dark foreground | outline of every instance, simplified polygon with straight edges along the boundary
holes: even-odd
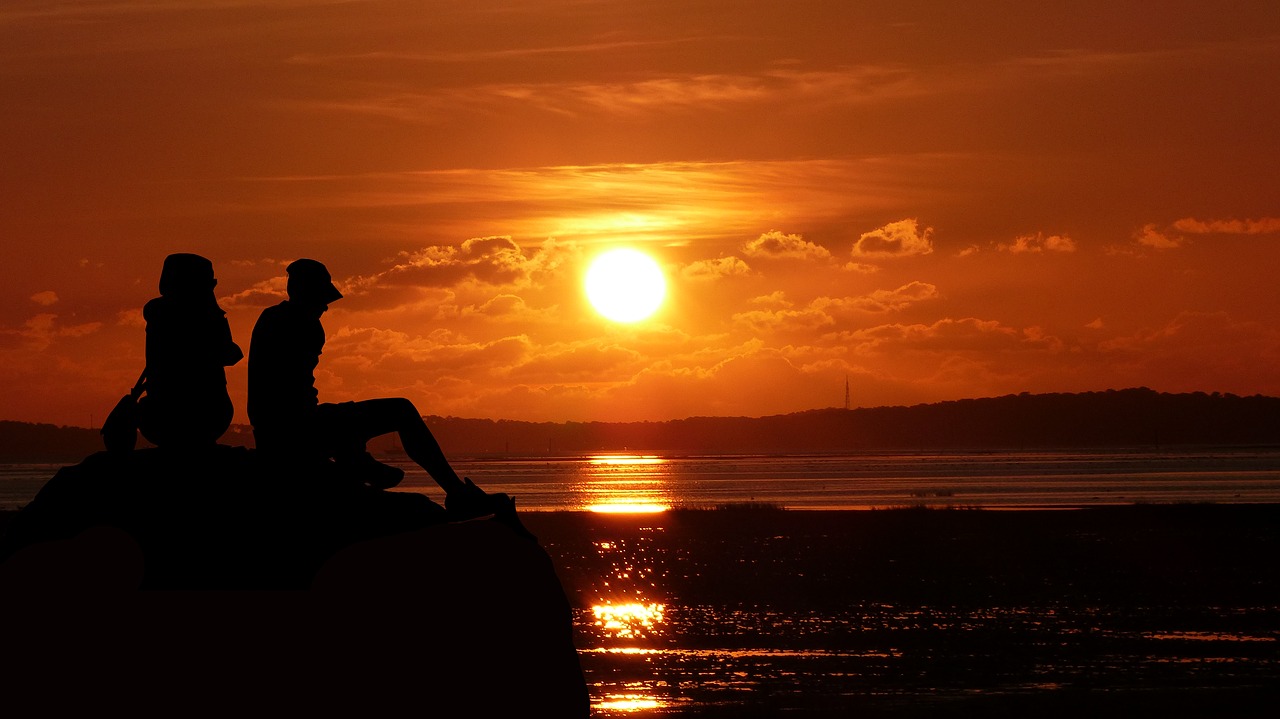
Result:
[[[576,611],[577,643],[598,716],[834,717],[841,716],[1272,716],[1280,688],[1280,507],[1265,505],[1151,505],[1056,511],[897,510],[862,512],[786,512],[764,508],[670,512],[657,515],[529,514],[525,523],[543,540]],[[629,602],[664,607],[658,620],[605,627],[591,607]]]
[[[335,715],[520,716],[532,705],[543,715],[587,718],[589,697],[573,639],[573,615],[551,559],[521,525],[508,504],[480,517],[450,512],[420,495],[382,492],[326,462],[303,462],[220,445],[189,452],[150,450],[96,454],[57,472],[23,510],[9,516],[0,536],[0,615],[5,623],[0,648],[0,679],[12,714],[47,716],[94,714],[139,716],[238,715]]]
[[[530,513],[523,518],[549,556],[574,611],[576,644],[591,695],[593,716],[769,717],[1078,716],[1273,716],[1280,688],[1280,507],[1268,505],[1152,505],[1057,511],[896,510],[863,512],[787,512],[764,507],[633,515]],[[378,697],[415,698],[411,658],[440,630],[462,646],[470,632],[436,602],[428,614],[407,593],[390,591],[317,599],[310,593],[142,593],[133,598],[64,595],[40,613],[62,615],[83,640],[19,660],[89,670],[129,657],[130,618],[159,616],[175,627],[171,637],[149,637],[140,647],[150,653],[132,685],[91,686],[107,704],[120,703],[159,680],[181,688],[180,696],[223,709],[250,701],[254,688],[272,687],[271,697],[306,696],[300,707],[380,707]],[[491,603],[472,667],[504,654],[502,625],[519,616],[520,596]],[[193,676],[183,667],[167,667],[162,655],[189,656],[192,641],[218,649],[217,677]],[[593,609],[608,606],[662,607],[660,612],[610,623]],[[485,716],[486,696],[452,697],[468,716]],[[322,671],[284,661],[308,651],[329,658]]]

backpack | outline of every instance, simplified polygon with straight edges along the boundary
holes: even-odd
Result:
[[[120,399],[105,420],[100,431],[108,452],[130,452],[136,447],[139,420],[138,413],[138,401],[145,388],[146,369],[145,368],[130,391]]]

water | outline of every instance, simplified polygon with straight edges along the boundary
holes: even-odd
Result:
[[[1275,607],[1236,610],[1249,615],[1253,627],[1229,631],[1180,631],[1169,627],[1214,623],[1217,609],[1172,613],[1164,609],[1054,606],[997,606],[973,609],[853,602],[844,609],[817,611],[694,605],[665,608],[662,621],[647,643],[619,636],[584,611],[578,618],[582,661],[592,684],[594,716],[675,714],[713,707],[768,707],[779,712],[828,709],[830,716],[847,716],[850,709],[873,700],[940,701],[1014,694],[1046,697],[1075,686],[1095,691],[1173,692],[1191,687],[1241,688],[1271,685],[1280,667]]]
[[[569,531],[553,532],[551,520],[535,524],[575,604],[575,639],[590,688],[594,716],[780,716],[817,717],[923,715],[919,707],[937,705],[942,716],[1036,716],[1072,700],[1085,702],[1079,711],[1054,716],[1184,715],[1173,710],[1206,691],[1241,703],[1258,690],[1274,691],[1280,667],[1280,573],[1270,568],[1280,544],[1273,511],[1201,522],[1210,505],[1162,507],[1170,514],[1111,514],[1112,521],[1076,521],[1082,512],[780,512],[758,509],[606,515],[586,513]],[[1013,697],[1041,710],[990,712],[983,708]],[[1094,710],[1112,696],[1139,703],[1121,714]],[[1230,707],[1205,716],[1236,714]]]
[[[523,511],[656,509],[677,506],[708,506],[750,502],[774,504],[790,509],[859,509],[913,505],[1002,508],[1076,507],[1112,504],[1190,502],[1280,503],[1280,450],[1232,450],[1210,451],[1012,452],[930,454],[918,453],[785,456],[680,456],[613,454],[527,459],[466,459],[453,462],[456,469],[487,490],[512,494]],[[402,489],[435,495],[439,492],[429,477],[410,462],[397,461],[408,473]]]
[[[1280,503],[1280,449],[1261,449],[1038,452],[902,453],[850,455],[758,456],[685,456],[623,453],[539,458],[460,458],[453,461],[455,469],[487,490],[515,495],[522,511],[662,509],[674,506],[706,506],[753,502],[774,504],[790,509],[859,509],[913,505],[997,508],[1075,507],[1112,504],[1189,502]],[[59,466],[50,464],[0,465],[0,509],[14,509],[28,502]],[[420,492],[441,500],[440,491],[428,475],[401,455],[383,459],[407,470],[399,490]]]

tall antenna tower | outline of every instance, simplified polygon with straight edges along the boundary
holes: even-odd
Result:
[[[849,381],[846,373],[845,384],[844,407],[845,410],[851,410],[851,399]]]

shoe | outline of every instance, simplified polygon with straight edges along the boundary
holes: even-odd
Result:
[[[494,516],[495,520],[507,526],[518,534],[535,542],[537,538],[521,522],[515,510],[515,498],[502,493],[489,496],[493,500]]]
[[[463,486],[446,495],[445,506],[451,516],[452,521],[462,521],[494,514],[489,495],[479,488],[468,478],[463,478]]]
[[[446,507],[455,521],[462,521],[484,517],[491,517],[496,521],[505,525],[520,535],[536,542],[536,537],[525,527],[516,514],[514,498],[504,493],[487,493],[479,488],[468,478],[464,478],[464,483],[461,488],[446,496]]]
[[[379,462],[368,451],[348,458],[343,458],[336,461],[343,472],[360,482],[366,484],[375,489],[389,489],[396,486],[403,480],[404,471],[399,468]]]

